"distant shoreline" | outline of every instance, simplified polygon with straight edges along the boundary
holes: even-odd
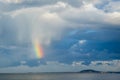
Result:
[[[71,74],[69,73],[73,74],[75,73],[82,74],[87,73],[92,74],[96,73],[94,74],[98,73],[96,74],[120,74],[120,72],[108,71],[99,71],[88,69],[89,70],[84,70],[77,72],[30,72],[16,73],[0,73],[0,75],[9,74],[7,75],[11,74],[9,75],[14,74],[27,74],[25,75],[30,74],[64,74],[68,73]]]

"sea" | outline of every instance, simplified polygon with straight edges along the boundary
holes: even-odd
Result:
[[[0,74],[0,80],[120,80],[120,74],[108,73],[99,74],[97,73],[38,73],[34,74],[31,73],[27,74]]]

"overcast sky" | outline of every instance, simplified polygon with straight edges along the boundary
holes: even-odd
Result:
[[[75,71],[79,71],[85,69],[92,69],[104,71],[120,71],[120,0],[0,0],[0,72],[6,73],[7,72],[58,72]],[[38,59],[35,52],[33,43],[36,38],[38,39],[39,43],[43,49],[44,57],[40,59]]]

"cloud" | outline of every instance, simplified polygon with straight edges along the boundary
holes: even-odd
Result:
[[[80,50],[83,50],[79,47],[81,46],[85,46],[83,45],[88,41],[86,40],[79,40],[78,42],[72,45],[70,49],[73,51],[74,51],[74,49],[80,48]]]
[[[77,66],[86,66],[82,64],[85,62],[84,61],[80,61],[78,62],[74,61],[72,64],[72,66],[76,67]]]
[[[100,69],[104,71],[110,71],[108,70],[114,71],[118,71],[119,68],[120,70],[120,64],[119,66],[120,60],[114,60],[110,61],[95,61],[91,62],[90,66],[94,68],[95,68],[96,65],[97,67],[96,69]],[[97,66],[98,64],[102,64],[98,66]],[[113,68],[114,66],[114,70]]]
[[[119,71],[120,67],[120,60],[115,60],[111,61],[94,61],[89,64],[91,65],[87,65],[89,66],[83,64],[84,62],[85,61],[73,62],[73,63],[68,65],[68,64],[61,63],[57,62],[47,62],[47,64],[45,65],[41,65],[34,67],[30,67],[26,65],[22,65],[15,67],[0,68],[0,72],[7,73],[19,73],[34,72],[76,72],[86,69],[90,69],[104,71]],[[96,65],[99,63],[101,63],[100,65]],[[107,64],[108,62],[109,64],[109,65]]]
[[[120,2],[120,1],[115,1],[117,2],[111,2],[107,5],[105,6],[104,10],[110,12],[120,12],[120,4],[119,6]]]
[[[84,44],[88,41],[84,40],[81,40],[80,39],[79,44]]]
[[[107,6],[112,7],[110,6],[108,5],[110,4],[111,6],[111,3],[114,3],[112,4],[113,6],[115,2],[115,4],[119,4],[119,1],[117,0],[73,0],[75,1],[71,0],[58,0],[60,1],[56,0],[46,0],[48,1],[44,0],[0,0],[0,4],[2,5],[1,8],[0,6],[1,10],[6,12],[7,11],[11,11],[23,8],[32,7],[39,7],[49,5],[53,5],[57,3],[57,2],[61,2],[66,3],[72,6],[73,7],[78,7],[88,4],[92,4],[97,8],[102,9],[106,11],[112,11],[108,9],[111,9],[106,7]]]
[[[22,0],[0,0],[1,2],[6,3],[13,3],[17,4],[22,2]]]
[[[102,10],[98,9],[92,4],[86,4],[84,5],[79,8],[77,8],[69,7],[66,11],[62,12],[61,17],[66,20],[72,22],[70,23],[76,24],[76,27],[78,23],[79,27],[84,26],[88,27],[93,26],[97,27],[96,26],[100,27],[98,26],[104,26],[104,27],[108,25],[120,25],[118,21],[119,21],[119,17],[120,17],[119,15],[120,13],[118,12],[107,13]],[[72,13],[74,15],[70,16],[72,15],[68,13]],[[96,18],[97,16],[97,20]]]
[[[23,65],[27,64],[26,63],[26,61],[21,61],[20,63]]]
[[[47,64],[45,65],[41,65],[34,67],[30,67],[26,65],[22,65],[15,67],[1,68],[0,71],[4,73],[10,73],[8,72],[12,73],[11,72],[15,73],[18,72],[16,73],[20,72],[24,73],[25,72],[60,72],[69,71],[70,70],[69,65],[60,63],[58,62],[47,62]],[[65,68],[65,66],[66,66],[66,67]]]
[[[80,44],[84,44],[90,40],[98,40],[96,41],[102,40],[100,41],[109,40],[115,40],[119,38],[118,36],[119,32],[120,31],[114,31],[107,34],[104,33],[108,33],[107,32],[106,30],[102,32],[101,33],[101,29],[109,29],[108,32],[115,29],[119,29],[120,13],[119,11],[105,12],[104,9],[99,9],[95,6],[104,2],[96,2],[99,0],[88,0],[80,2],[78,7],[74,7],[72,4],[72,0],[68,0],[71,2],[67,2],[62,1],[58,2],[59,1],[55,0],[55,3],[42,6],[30,6],[24,7],[24,5],[28,3],[27,2],[31,3],[28,1],[23,1],[19,4],[11,0],[9,0],[6,4],[0,3],[2,6],[0,12],[0,35],[1,41],[0,39],[1,48],[3,48],[8,50],[10,51],[1,51],[1,61],[5,61],[7,63],[1,64],[5,66],[10,66],[14,64],[20,65],[20,61],[29,60],[34,59],[33,44],[33,43],[37,38],[40,42],[41,46],[45,49],[46,55],[46,56],[51,55],[48,53],[50,53],[56,57],[52,60],[58,60],[58,55],[54,55],[58,53],[59,55],[60,60],[62,56],[64,59],[69,56],[70,58],[77,57],[82,59],[83,56],[87,55],[85,54],[76,54],[79,53],[79,52],[78,48],[82,50],[81,46],[79,47]],[[73,46],[73,44],[75,44],[76,56],[72,55],[67,51],[69,47]],[[79,30],[75,32],[69,37],[67,34],[69,33],[67,33],[69,29],[73,30]],[[62,44],[62,50],[59,46],[53,47],[56,42],[59,41],[64,44]],[[91,30],[93,29],[97,31],[90,33],[89,34],[84,32],[85,31]],[[11,53],[11,55],[7,55],[11,60],[10,62],[7,58],[6,55],[3,55],[3,53],[7,53],[6,54]],[[7,11],[4,11],[4,6],[10,6]],[[85,49],[89,48],[91,49],[88,45],[84,45]],[[18,49],[14,49],[16,48],[11,46],[13,45],[20,46],[22,47],[15,47]],[[37,1],[33,4],[34,0],[31,4],[36,5]],[[111,33],[117,34],[117,36],[115,35],[117,37],[112,37],[115,36]],[[64,43],[60,40],[64,39],[65,41]],[[71,62],[75,59],[71,59],[70,63]],[[73,4],[77,3],[73,1],[74,2]],[[61,51],[62,54],[59,53]],[[49,58],[53,58],[52,56]],[[48,4],[49,2],[46,1]],[[88,51],[83,52],[85,53]],[[87,53],[88,54],[88,58],[89,53]],[[14,7],[15,9],[12,8]],[[67,35],[67,40],[66,38]],[[54,53],[51,52],[53,51]],[[18,56],[17,58],[15,57]]]
[[[6,17],[7,16],[11,17],[12,23],[14,23],[12,28],[13,28],[17,31],[14,32],[17,34],[16,39],[19,41],[34,41],[34,39],[39,39],[40,43],[43,44],[49,44],[52,38],[57,39],[58,36],[58,39],[61,33],[61,29],[62,29],[65,22],[60,18],[56,12],[51,12],[51,7],[49,6],[47,7],[35,8],[31,8],[23,9],[15,11],[8,13],[6,13]],[[58,4],[58,7],[60,7],[64,5]]]
[[[10,3],[15,4],[27,5],[31,6],[40,6],[43,5],[41,6],[46,5],[52,4],[50,5],[57,3],[59,1],[57,0],[46,0],[48,1],[42,0],[0,0],[0,2],[7,3],[12,4]],[[59,0],[60,2],[64,2],[74,6],[79,6],[82,2],[83,1],[75,0],[77,1],[67,0]],[[33,5],[31,5],[31,4],[32,4]]]

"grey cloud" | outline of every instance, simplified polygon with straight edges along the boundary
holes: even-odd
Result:
[[[111,2],[107,5],[104,7],[104,10],[108,12],[120,12],[120,4],[119,6],[120,2],[120,1],[115,1],[117,2]]]
[[[21,0],[18,2],[17,3],[18,0],[12,0],[6,1],[8,0],[2,0],[4,1],[1,0],[0,3],[1,4],[0,7],[1,11],[6,11],[4,12],[8,11],[7,12],[20,9],[22,8],[35,7],[39,7],[43,6],[56,4],[58,2],[64,2],[69,4],[75,7],[82,5],[82,1],[76,0],[72,1],[74,0]]]

